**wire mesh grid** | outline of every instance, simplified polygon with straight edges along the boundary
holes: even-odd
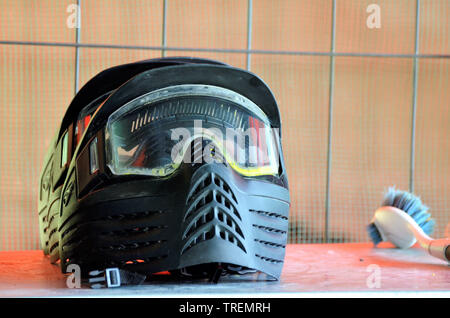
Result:
[[[161,56],[191,56],[213,58],[258,74],[270,85],[279,103],[283,124],[283,143],[290,184],[291,200],[290,243],[354,242],[368,241],[365,226],[380,203],[385,189],[392,185],[415,192],[428,204],[437,223],[436,236],[443,236],[449,220],[449,129],[450,125],[449,86],[449,2],[445,0],[300,0],[199,0],[193,1],[171,0],[145,1],[77,0],[9,1],[1,0],[0,5],[0,97],[2,113],[0,169],[0,250],[38,249],[38,237],[36,204],[38,179],[44,154],[66,108],[76,91],[98,72],[113,65]],[[379,8],[382,26],[371,28],[367,20]],[[75,18],[76,27],[68,27],[69,18]]]

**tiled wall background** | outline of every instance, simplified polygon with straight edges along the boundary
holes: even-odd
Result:
[[[213,58],[255,72],[269,84],[279,102],[283,123],[283,142],[292,196],[290,241],[298,243],[343,242],[368,242],[365,226],[381,202],[384,190],[391,185],[415,191],[429,207],[437,222],[436,237],[443,236],[450,217],[450,22],[450,1],[442,0],[127,0],[0,0],[0,195],[0,250],[38,249],[37,193],[39,176],[44,154],[59,123],[76,90],[104,68],[128,62],[162,56],[192,56]],[[366,24],[369,4],[376,4],[380,7],[381,29],[369,29]],[[66,22],[71,13],[66,10],[73,2],[81,7],[81,28],[68,28]]]

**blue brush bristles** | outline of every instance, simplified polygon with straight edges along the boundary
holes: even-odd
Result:
[[[409,192],[398,190],[391,186],[386,194],[383,202],[383,206],[392,206],[402,210],[413,218],[415,222],[419,225],[426,234],[430,235],[434,229],[435,221],[431,218],[431,214],[427,212],[429,208],[423,204],[420,198]]]
[[[382,239],[381,235],[376,226],[374,223],[370,223],[366,228],[370,238],[374,244],[375,246],[382,241]]]
[[[430,235],[434,229],[435,221],[431,218],[431,214],[427,212],[429,208],[423,204],[420,198],[409,192],[395,189],[395,187],[390,187],[384,198],[382,206],[391,206],[399,209],[411,216],[427,235]],[[380,233],[373,222],[367,226],[367,231],[371,239],[376,246],[382,240]]]

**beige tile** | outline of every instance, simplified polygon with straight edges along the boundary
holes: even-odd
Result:
[[[325,200],[326,178],[328,101],[329,79],[329,58],[323,57],[290,56],[282,55],[253,55],[252,60],[252,71],[263,79],[272,90],[278,102],[282,119],[282,138],[284,155],[289,179],[291,202],[291,230],[290,234],[292,242],[319,242],[323,240],[323,233],[325,226]]]
[[[183,0],[169,0],[167,8],[167,45],[174,47],[182,47],[191,48],[195,47],[206,48],[237,49],[245,49],[247,45],[247,1],[235,0],[217,0],[213,1],[205,0],[196,0],[187,2]]]
[[[446,226],[449,226],[450,218],[450,201],[449,197],[450,189],[450,140],[449,136],[450,118],[450,61],[446,59],[421,59],[419,63],[418,91],[417,96],[416,131],[415,167],[414,180],[416,194],[420,196],[425,204],[430,207],[429,211],[436,222],[434,237],[444,237]]]
[[[162,13],[163,9],[162,0],[154,1],[130,0],[125,1],[121,0],[87,0],[82,2],[81,9],[82,15],[80,41],[86,43],[93,43],[123,45],[150,46],[162,46]]]
[[[0,1],[0,40],[19,41],[67,42],[73,42],[75,39],[75,29],[67,27],[67,20],[71,13],[67,11],[68,6],[77,1],[69,0],[15,0],[13,1]]]
[[[331,1],[325,0],[282,0],[278,1],[266,0],[253,1],[253,11],[252,48],[257,50],[300,51],[329,51],[331,42]]]
[[[419,51],[423,54],[450,54],[450,24],[449,20],[450,12],[450,1],[446,0],[422,0],[420,3],[420,34]]]
[[[411,120],[412,98],[412,61],[408,59],[390,58],[364,58],[336,57],[333,116],[331,177],[330,182],[330,223],[331,237],[338,241],[369,241],[365,228],[382,201],[385,189],[394,185],[403,190],[408,190],[410,155]]]
[[[415,0],[360,0],[356,1],[352,0],[339,0],[336,6],[336,52],[386,53],[407,54],[414,53],[415,27]],[[366,11],[369,5],[377,5],[380,9],[380,28],[368,28],[367,23],[374,11]]]

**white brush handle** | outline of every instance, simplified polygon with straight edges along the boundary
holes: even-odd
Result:
[[[424,231],[414,223],[414,225],[409,224],[409,227],[420,244],[422,248],[426,249],[430,255],[439,258],[448,262],[450,262],[450,239],[433,239],[423,232]]]
[[[404,211],[392,206],[382,206],[375,213],[374,219],[372,221],[376,226],[384,242],[385,241],[389,241],[399,248],[409,248],[418,241],[422,248],[424,248],[430,255],[444,260],[450,263],[450,239],[434,239],[427,235],[411,216],[404,212]]]

